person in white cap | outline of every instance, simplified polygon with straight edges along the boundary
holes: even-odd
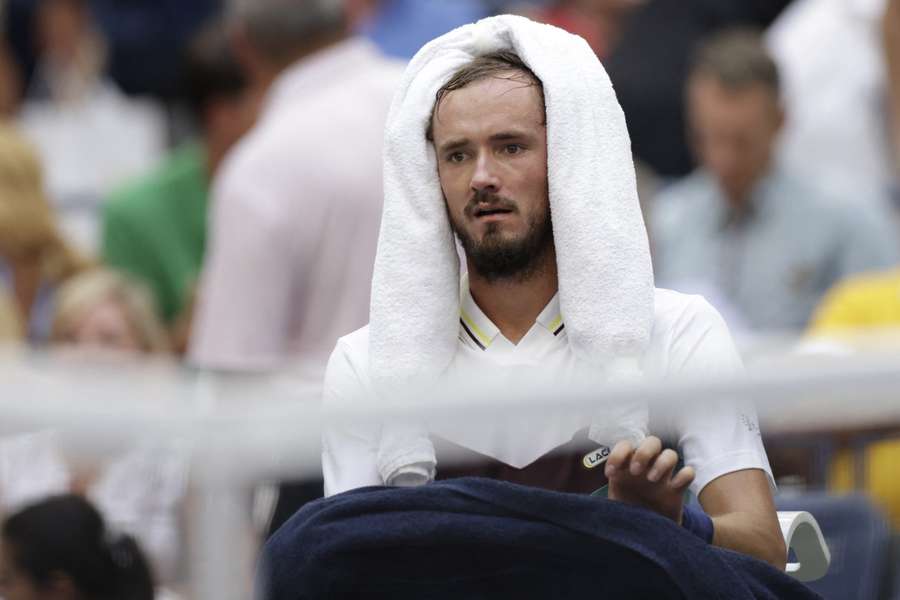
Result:
[[[385,154],[385,204],[373,285],[370,325],[338,341],[325,379],[325,408],[357,406],[440,382],[486,374],[512,385],[523,368],[566,375],[590,373],[606,381],[649,375],[664,377],[687,373],[724,374],[740,370],[740,361],[723,320],[702,298],[654,288],[645,231],[638,204],[625,120],[605,72],[583,39],[520,17],[502,16],[460,28],[426,45],[410,63],[388,119]],[[694,491],[711,519],[707,539],[717,545],[748,553],[783,569],[786,555],[772,499],[772,478],[753,409],[726,400],[661,416],[637,405],[599,406],[595,414],[581,419],[550,415],[541,422],[503,429],[470,424],[463,428],[436,422],[413,426],[391,423],[330,426],[324,435],[323,466],[327,496],[369,485],[415,485],[458,475],[479,475],[565,492],[589,492],[603,481],[592,467],[605,462],[609,498],[643,506],[682,523],[684,490]],[[464,249],[468,274],[460,279],[453,234]],[[443,456],[470,459],[444,467]],[[660,439],[672,440],[674,448],[665,449]]]

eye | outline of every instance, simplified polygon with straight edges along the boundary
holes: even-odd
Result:
[[[510,155],[515,155],[520,153],[523,149],[522,145],[516,144],[507,144],[504,148],[505,152]]]
[[[462,152],[453,152],[447,156],[447,161],[451,163],[458,163],[462,162],[465,158],[465,154]]]

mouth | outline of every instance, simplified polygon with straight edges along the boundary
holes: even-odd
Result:
[[[492,207],[485,206],[485,207],[478,208],[473,212],[475,219],[491,219],[502,218],[503,216],[512,214],[514,211],[508,208]]]

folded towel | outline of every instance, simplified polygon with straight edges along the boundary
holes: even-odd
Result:
[[[453,358],[457,344],[459,262],[440,187],[434,150],[425,136],[437,92],[453,73],[477,56],[504,49],[513,49],[543,82],[547,119],[549,193],[558,266],[560,303],[572,349],[585,371],[616,380],[639,376],[639,360],[649,340],[653,316],[653,282],[647,238],[637,198],[634,169],[624,116],[605,71],[584,39],[522,17],[504,15],[461,27],[427,44],[410,62],[389,114],[385,140],[385,202],[373,282],[370,322],[370,373],[379,397],[391,398],[437,379]],[[432,474],[434,469],[434,452],[424,426],[384,424],[378,459],[382,479],[389,484],[398,476],[408,480],[409,473]],[[590,435],[596,442],[611,445],[622,438],[638,442],[645,434],[648,414],[645,406],[607,406],[598,401],[598,410]]]

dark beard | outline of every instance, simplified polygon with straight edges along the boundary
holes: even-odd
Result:
[[[479,242],[469,236],[463,227],[458,225],[451,216],[450,220],[451,226],[461,243],[471,268],[489,282],[504,280],[525,281],[539,273],[545,265],[545,260],[553,246],[552,221],[549,210],[542,218],[532,220],[525,235],[518,239],[506,240],[501,237],[500,225],[495,223],[489,224],[483,239]]]

